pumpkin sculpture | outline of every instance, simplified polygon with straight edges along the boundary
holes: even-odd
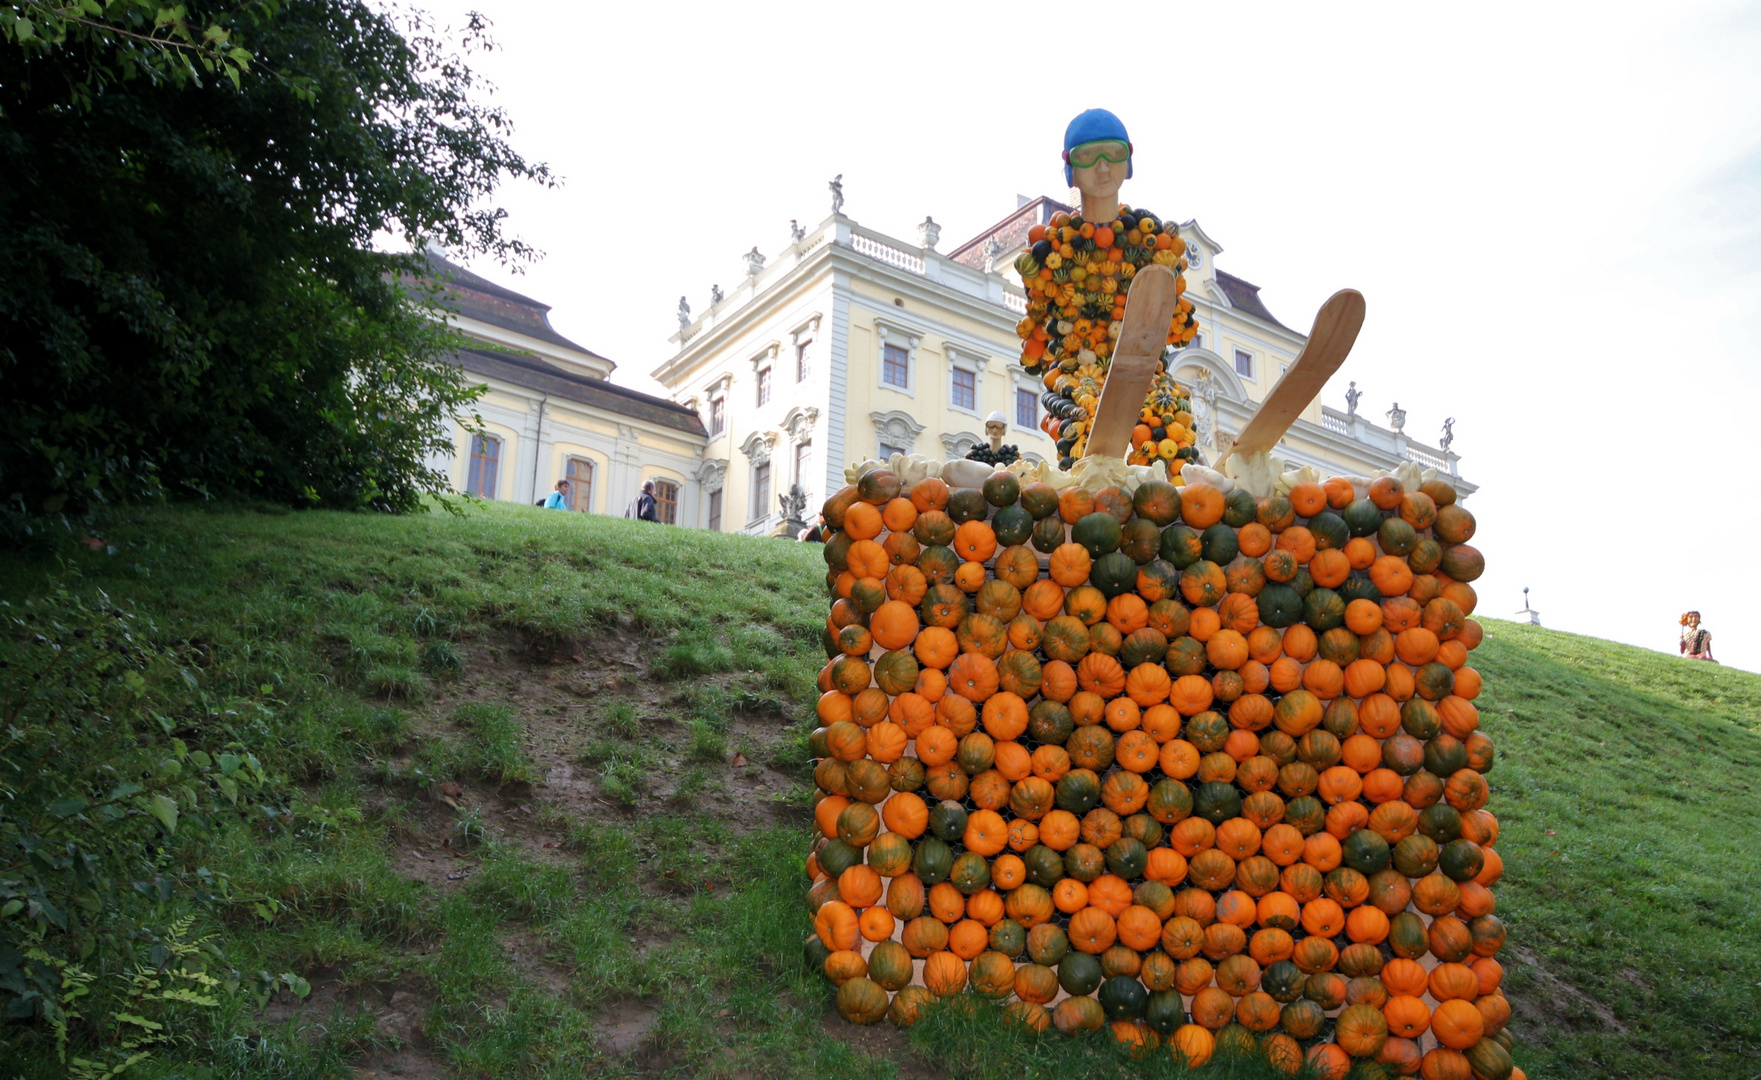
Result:
[[[1107,1029],[1136,1048],[1200,1062],[1244,1034],[1287,1071],[1303,1060],[1319,1075],[1342,1075],[1360,1058],[1398,1071],[1511,1075],[1499,953],[1506,937],[1490,888],[1504,871],[1487,778],[1496,754],[1478,724],[1473,579],[1483,569],[1471,515],[1444,481],[1329,479],[1262,499],[1197,483],[1145,482],[1132,491],[1055,489],[1000,471],[982,488],[952,488],[933,478],[906,486],[883,467],[827,500],[829,612],[816,732],[816,847],[808,859],[811,962],[838,985],[838,1009],[853,1021],[909,1024],[938,1002],[967,992],[1005,1001],[1022,1022],[1075,1035]]]

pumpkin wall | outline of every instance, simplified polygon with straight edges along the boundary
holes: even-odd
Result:
[[[1396,478],[1299,484],[1274,498],[1159,482],[1091,495],[996,473],[981,488],[953,490],[934,477],[907,488],[882,467],[829,499],[827,663],[820,676],[815,849],[806,862],[813,927],[806,954],[836,985],[839,1011],[852,1022],[911,1024],[940,998],[970,992],[1003,1001],[1021,1023],[1074,1035],[1108,1028],[1115,1037],[1202,1063],[1221,1045],[1258,1048],[1292,1073],[1308,1060],[1323,1075],[1345,1076],[1354,1058],[1377,1059],[1395,1074],[1504,1080],[1514,1075],[1498,954],[1505,935],[1490,888],[1501,876],[1497,820],[1486,807],[1494,746],[1478,728],[1474,581],[1483,569],[1472,516],[1440,480],[1407,491]]]

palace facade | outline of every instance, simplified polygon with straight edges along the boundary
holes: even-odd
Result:
[[[939,251],[940,227],[926,217],[912,243],[861,225],[838,207],[816,229],[793,228],[789,245],[775,253],[747,252],[742,279],[694,317],[682,299],[674,355],[651,372],[676,401],[700,419],[708,441],[691,479],[700,486],[695,515],[679,523],[729,532],[768,533],[783,520],[777,496],[799,484],[812,508],[843,484],[844,468],[860,459],[902,452],[957,458],[984,439],[984,418],[997,410],[1009,420],[1009,441],[1029,460],[1056,460],[1055,444],[1039,429],[1041,382],[1021,369],[1015,327],[1027,305],[1012,265],[1031,227],[1070,207],[1046,197],[1023,201],[1000,221],[946,254]],[[1179,227],[1188,245],[1188,293],[1197,307],[1201,336],[1174,357],[1174,376],[1192,390],[1202,447],[1208,461],[1232,439],[1302,349],[1306,335],[1282,323],[1261,301],[1258,287],[1216,267],[1222,247],[1193,220]],[[1410,460],[1452,476],[1465,495],[1475,486],[1459,479],[1457,454],[1409,440],[1399,428],[1383,428],[1315,400],[1288,433],[1277,451],[1294,465],[1317,465],[1324,473],[1365,474]]]
[[[453,325],[473,340],[450,358],[463,369],[467,381],[488,386],[476,405],[483,427],[475,434],[452,422],[454,453],[434,466],[450,470],[454,489],[488,499],[530,504],[543,500],[561,478],[570,480],[569,506],[574,511],[622,515],[647,480],[655,481],[659,516],[668,523],[698,525],[702,517],[696,478],[702,459],[707,434],[695,410],[609,381],[616,364],[557,333],[548,321],[549,306],[480,278],[430,248],[425,254],[431,276],[443,286]]]

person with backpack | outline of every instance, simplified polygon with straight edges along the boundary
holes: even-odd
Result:
[[[569,480],[563,479],[556,482],[555,489],[540,505],[546,509],[565,510],[569,509],[567,501],[569,492],[570,484]]]
[[[651,480],[644,482],[640,493],[626,510],[625,517],[658,523],[657,502],[654,493],[655,483]]]

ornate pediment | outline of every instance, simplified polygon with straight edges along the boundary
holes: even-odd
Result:
[[[740,449],[750,460],[754,466],[765,464],[770,460],[772,450],[779,439],[779,434],[775,431],[754,432],[741,444]]]
[[[705,459],[695,471],[695,476],[705,493],[712,493],[723,489],[729,463],[727,459]]]
[[[925,425],[918,422],[907,413],[899,410],[890,410],[885,412],[877,411],[870,413],[871,419],[883,441],[889,445],[901,448],[908,454],[914,452],[916,437],[925,430]]]
[[[788,432],[792,442],[799,443],[810,441],[819,415],[819,408],[812,406],[802,407],[798,406],[791,409],[784,417],[782,423],[783,429]]]

